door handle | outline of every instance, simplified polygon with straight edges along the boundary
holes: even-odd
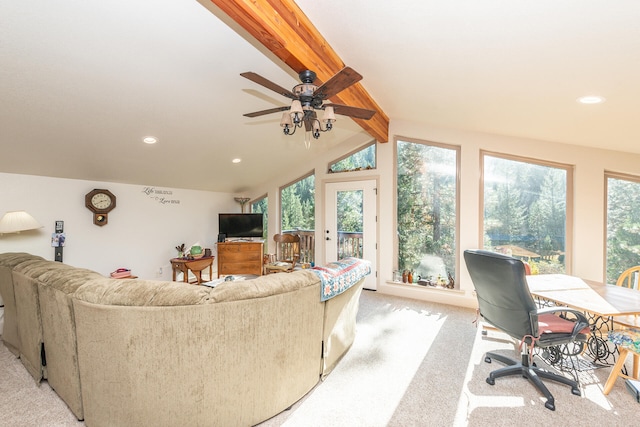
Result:
[[[328,237],[326,237],[326,239],[327,241],[332,240]]]

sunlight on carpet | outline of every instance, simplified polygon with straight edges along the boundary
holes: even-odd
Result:
[[[550,417],[554,414],[568,410],[576,410],[576,404],[600,408],[606,413],[615,412],[610,397],[602,394],[603,384],[602,377],[606,378],[607,370],[595,369],[579,372],[580,389],[582,393],[581,397],[571,395],[568,387],[548,381],[544,381],[556,398],[557,411],[549,411],[544,406],[546,399],[530,384],[526,384],[528,381],[518,376],[498,378],[494,387],[484,382],[490,371],[504,366],[499,362],[489,364],[483,361],[486,351],[493,351],[517,358],[517,348],[515,342],[507,335],[498,331],[490,331],[488,336],[482,336],[482,327],[479,327],[467,368],[463,390],[460,396],[454,424],[456,427],[474,425],[482,425],[490,420],[491,414],[496,417],[498,408],[520,408],[529,406],[540,408],[540,418]],[[545,362],[538,360],[538,365]]]
[[[387,425],[447,317],[408,309],[398,309],[393,313],[380,312],[358,322],[356,338],[349,354],[313,393],[310,397],[303,402],[283,425],[288,426],[326,426],[355,425],[350,414],[359,413],[358,425],[371,427]],[[339,389],[339,395],[330,395]],[[316,424],[312,420],[321,420]]]

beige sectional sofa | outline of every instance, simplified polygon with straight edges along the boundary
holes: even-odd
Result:
[[[321,302],[321,277],[308,270],[262,276],[256,279],[224,282],[214,288],[177,282],[109,279],[93,272],[22,253],[0,254],[0,291],[5,303],[4,343],[21,361],[35,380],[46,379],[77,417],[90,426],[188,425],[193,426],[250,426],[267,419],[286,409],[302,397],[333,369],[353,343],[358,302],[362,287],[362,277],[338,295]]]

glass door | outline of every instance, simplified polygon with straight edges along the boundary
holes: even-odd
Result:
[[[369,260],[372,264],[372,272],[365,280],[365,288],[375,290],[377,281],[376,275],[377,267],[376,258],[377,240],[376,215],[376,183],[374,179],[365,181],[354,181],[326,184],[325,203],[326,208],[324,237],[325,243],[325,260],[329,262],[349,257],[354,257]]]

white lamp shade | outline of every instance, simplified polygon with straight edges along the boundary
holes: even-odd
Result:
[[[41,228],[43,226],[36,221],[31,215],[24,211],[13,211],[11,212],[7,212],[0,220],[0,234],[9,233],[14,233]]]
[[[324,123],[332,123],[336,121],[335,113],[334,112],[334,108],[330,106],[326,106],[324,111],[323,120]]]
[[[301,102],[298,100],[293,100],[290,108],[289,113],[295,124],[296,123],[297,123],[302,119],[304,112],[302,108]]]
[[[282,116],[281,123],[280,122],[281,127],[292,126],[293,126],[293,124],[290,113],[286,111],[285,111]]]

